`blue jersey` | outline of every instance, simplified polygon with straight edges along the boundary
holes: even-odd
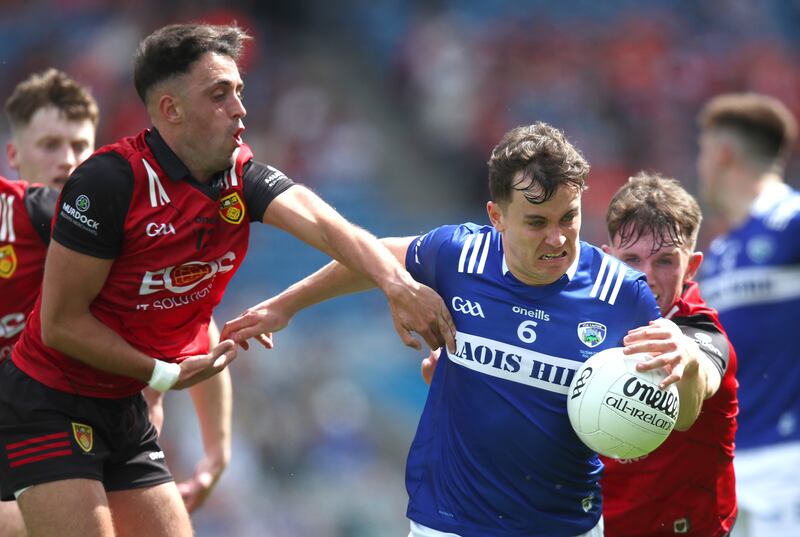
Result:
[[[409,497],[408,518],[425,526],[464,537],[511,536],[571,537],[592,530],[601,515],[600,477],[602,466],[596,455],[577,438],[567,417],[566,398],[570,383],[581,363],[602,349],[619,346],[627,331],[659,317],[659,310],[643,276],[589,244],[580,243],[580,254],[566,275],[551,285],[529,286],[516,279],[506,268],[501,236],[493,227],[468,224],[438,228],[413,242],[406,255],[406,266],[415,279],[437,290],[449,308],[457,329],[457,353],[442,352],[408,458],[406,484]]]
[[[713,241],[703,264],[701,288],[708,304],[718,310],[720,319],[738,356],[739,408],[736,448],[751,448],[789,441],[800,441],[800,351],[791,336],[800,320],[800,193],[783,184],[776,184],[767,188],[754,202],[748,220],[739,227]]]

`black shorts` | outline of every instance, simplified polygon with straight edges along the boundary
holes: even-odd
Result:
[[[148,407],[141,394],[120,399],[93,398],[75,395],[52,389],[35,380],[17,368],[11,359],[0,362],[0,499],[14,500],[14,492],[33,485],[72,478],[83,478],[101,481],[107,491],[119,491],[153,486],[173,480],[158,442],[156,430],[148,419]]]

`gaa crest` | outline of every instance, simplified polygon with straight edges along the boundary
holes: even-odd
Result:
[[[589,321],[578,324],[577,329],[578,337],[583,344],[590,348],[598,347],[605,339],[607,331],[606,326],[600,323]]]
[[[85,452],[90,452],[93,446],[93,430],[91,426],[83,424],[72,422],[73,435],[80,448]]]
[[[17,258],[13,246],[10,244],[0,247],[0,278],[8,279],[12,277],[17,267]]]
[[[219,208],[220,216],[227,222],[234,224],[240,224],[244,218],[245,210],[244,204],[239,196],[238,192],[234,192],[221,198]]]

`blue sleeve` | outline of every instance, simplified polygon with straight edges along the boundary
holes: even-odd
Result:
[[[436,290],[436,281],[437,263],[441,247],[452,239],[459,226],[449,225],[437,228],[415,239],[407,248],[405,264],[407,269],[414,279]]]

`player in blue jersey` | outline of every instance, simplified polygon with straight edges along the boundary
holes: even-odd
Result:
[[[436,289],[449,307],[457,328],[456,349],[439,362],[408,458],[406,484],[409,497],[408,511],[412,537],[447,536],[474,537],[551,537],[602,536],[602,505],[599,482],[602,466],[596,455],[579,440],[571,428],[566,411],[566,393],[576,371],[587,358],[606,348],[622,345],[629,331],[659,318],[659,308],[643,276],[597,248],[580,241],[581,197],[589,170],[587,162],[557,129],[542,123],[510,130],[494,149],[488,166],[492,199],[487,205],[491,225],[462,224],[440,227],[422,236],[385,240],[417,280]],[[227,324],[222,336],[242,340],[249,337],[268,338],[301,309],[332,296],[367,288],[370,284],[339,264],[332,264]],[[687,362],[676,353],[664,353],[643,368],[667,367],[673,373],[666,383],[679,379]]]
[[[797,136],[796,120],[786,106],[773,98],[755,94],[730,94],[714,98],[703,109],[699,117],[701,132],[698,165],[703,197],[724,220],[727,230],[712,242],[701,273],[704,295],[709,305],[716,308],[739,358],[738,374],[740,411],[735,463],[740,516],[734,535],[779,537],[797,535],[800,527],[800,481],[796,470],[800,465],[800,355],[792,336],[800,318],[800,193],[784,184],[783,173]]]

